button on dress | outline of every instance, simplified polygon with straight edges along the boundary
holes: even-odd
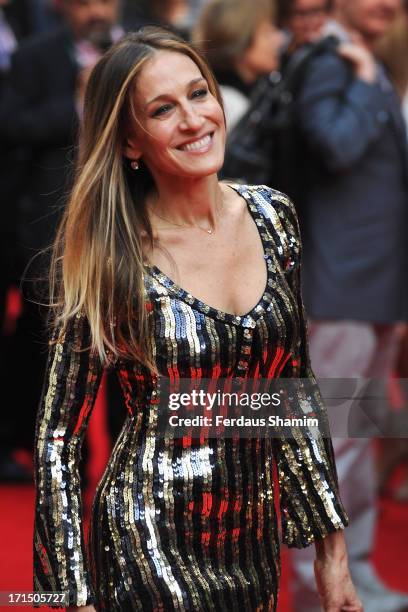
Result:
[[[262,241],[267,272],[266,287],[257,304],[243,317],[220,311],[195,298],[157,268],[146,264],[144,279],[152,347],[158,374],[133,361],[119,360],[115,366],[128,412],[93,502],[89,549],[85,549],[82,526],[79,465],[81,446],[103,371],[98,355],[89,348],[90,332],[86,317],[80,314],[71,320],[59,340],[51,344],[44,389],[36,424],[35,476],[36,492],[34,543],[34,591],[66,591],[65,605],[94,604],[97,610],[190,611],[276,611],[279,582],[281,540],[289,547],[303,547],[347,525],[348,520],[339,495],[331,438],[319,434],[315,439],[303,428],[294,428],[292,435],[279,437],[179,439],[157,435],[157,409],[163,380],[230,378],[238,385],[247,379],[294,378],[309,379],[313,392],[308,394],[309,409],[323,421],[328,419],[309,362],[305,319],[300,292],[300,239],[295,211],[288,197],[265,186],[230,185],[244,198]],[[279,491],[275,490],[273,467],[277,465]],[[280,503],[280,525],[275,505]]]

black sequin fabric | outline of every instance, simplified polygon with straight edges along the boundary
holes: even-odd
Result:
[[[313,439],[300,429],[287,438],[193,439],[188,445],[170,437],[157,436],[156,408],[161,378],[312,378],[307,349],[306,327],[300,291],[300,239],[295,211],[288,197],[265,186],[232,186],[245,200],[262,239],[268,279],[260,301],[243,317],[213,309],[181,288],[156,267],[145,265],[146,305],[148,309],[152,344],[158,375],[138,363],[120,361],[116,367],[128,414],[94,498],[89,549],[85,549],[82,525],[80,479],[78,469],[82,442],[103,372],[98,356],[89,349],[90,333],[86,318],[80,315],[71,321],[61,339],[51,344],[43,396],[37,418],[35,463],[36,489],[34,544],[34,591],[65,591],[71,605],[80,606],[93,603],[97,610],[190,611],[276,611],[280,569],[280,539],[290,547],[304,547],[346,525],[348,520],[340,499],[331,441],[327,436]],[[308,400],[314,413],[325,419],[326,413],[317,386]],[[276,463],[280,494],[274,488],[273,467]],[[280,503],[281,538],[275,503]]]

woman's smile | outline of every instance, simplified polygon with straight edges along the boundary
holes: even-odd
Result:
[[[194,154],[200,154],[207,153],[211,149],[214,135],[214,131],[213,131],[201,137],[197,138],[193,140],[191,139],[187,142],[175,148],[182,151]]]

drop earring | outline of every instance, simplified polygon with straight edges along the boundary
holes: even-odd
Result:
[[[138,170],[139,168],[139,162],[137,160],[133,160],[130,165],[133,170]]]

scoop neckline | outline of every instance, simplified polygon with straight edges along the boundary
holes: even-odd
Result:
[[[266,227],[263,215],[260,212],[255,202],[254,197],[249,187],[238,184],[230,183],[224,183],[240,195],[245,201],[249,211],[258,231],[263,247],[263,253],[267,274],[264,290],[258,302],[246,313],[242,315],[238,315],[226,312],[209,305],[194,296],[188,291],[180,286],[159,268],[155,265],[145,262],[144,265],[145,270],[162,285],[172,292],[177,298],[185,302],[194,309],[205,315],[220,321],[240,326],[253,328],[259,318],[263,316],[270,306],[272,300],[273,270],[273,241]]]

